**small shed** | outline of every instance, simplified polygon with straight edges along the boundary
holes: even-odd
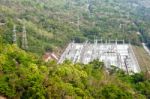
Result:
[[[53,53],[49,52],[46,52],[43,56],[43,60],[46,62],[53,60],[58,61],[58,59],[55,53],[51,52]]]

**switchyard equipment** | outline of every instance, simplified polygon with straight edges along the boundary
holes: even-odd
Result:
[[[111,68],[111,66],[115,66],[127,72],[128,73],[133,73],[131,72],[138,73],[141,71],[141,70],[139,66],[138,62],[133,51],[131,44],[125,44],[123,39],[122,42],[124,43],[118,43],[118,42],[116,39],[112,44],[112,41],[105,41],[105,43],[102,43],[102,39],[100,43],[97,43],[100,41],[96,40],[95,39],[94,43],[91,43],[87,41],[84,43],[73,43],[75,42],[70,43],[64,52],[61,56],[58,62],[58,63],[62,63],[66,60],[70,60],[74,63],[82,63],[87,64],[92,61],[96,59],[100,60],[101,61],[105,63],[106,68]]]

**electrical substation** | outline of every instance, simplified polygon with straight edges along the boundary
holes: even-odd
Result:
[[[58,63],[62,63],[66,60],[70,60],[74,63],[80,63],[87,64],[92,61],[96,59],[98,59],[100,61],[104,62],[106,68],[111,68],[111,66],[115,66],[125,71],[130,74],[131,73],[137,73],[141,71],[137,60],[131,45],[130,43],[125,43],[124,40],[118,41],[119,40],[109,41],[111,40],[107,41],[106,39],[105,43],[103,40],[94,40],[94,43],[91,43],[87,41],[83,43],[79,43],[71,42],[68,46],[64,52],[61,56],[58,62]]]

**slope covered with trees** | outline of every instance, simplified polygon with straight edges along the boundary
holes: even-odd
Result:
[[[40,60],[34,55],[30,53],[27,53],[14,45],[5,45],[0,51],[0,95],[13,99],[52,99],[56,98],[59,99],[67,99],[74,98],[81,99],[85,98],[92,99],[146,99],[150,98],[150,84],[149,75],[145,73],[131,75],[131,76],[127,75],[122,71],[116,68],[114,68],[108,72],[105,69],[103,63],[96,60],[86,65],[82,64],[72,64],[71,62],[67,61],[62,64],[58,64],[54,62],[45,63]]]
[[[47,50],[59,52],[69,42],[74,39],[78,42],[82,42],[87,39],[92,40],[96,37],[99,39],[125,39],[126,42],[131,41],[132,44],[136,45],[140,45],[140,42],[146,42],[150,46],[149,22],[150,15],[149,1],[147,0],[77,0],[0,0],[0,96],[12,99],[68,99],[72,98],[79,99],[144,99],[150,99],[150,74],[149,72],[130,75],[125,74],[124,72],[114,67],[110,70],[105,70],[104,63],[96,60],[86,65],[82,64],[73,64],[67,60],[62,64],[58,64],[54,61],[47,63],[43,62],[38,56]],[[27,36],[29,48],[26,51],[21,49],[22,40],[22,27],[25,26],[27,31]],[[12,32],[14,24],[17,26],[17,42],[18,46],[12,43],[13,39]]]
[[[0,24],[1,30],[0,28],[1,35],[5,38],[5,42],[12,43],[12,32],[14,23],[17,27],[18,44],[21,48],[21,38],[22,26],[25,25],[27,29],[27,36],[29,48],[28,50],[32,52],[41,53],[48,50],[52,50],[57,51],[69,42],[74,39],[78,42],[82,42],[86,40],[86,39],[93,40],[95,35],[99,40],[100,38],[105,39],[123,39],[127,42],[131,41],[134,45],[140,45],[140,40],[143,38],[145,42],[149,42],[149,33],[148,35],[149,29],[148,27],[149,23],[149,8],[143,5],[147,3],[141,3],[140,0],[88,0],[72,0],[31,0],[0,0],[0,9],[1,15],[0,19],[1,25]],[[142,37],[137,34],[137,32],[142,32]]]

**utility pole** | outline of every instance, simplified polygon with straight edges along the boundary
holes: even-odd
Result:
[[[108,43],[107,38],[105,42],[107,46]]]
[[[103,41],[102,36],[100,40],[101,44],[103,44]]]
[[[80,14],[78,14],[77,22],[78,30],[79,32],[80,30]]]
[[[116,41],[115,42],[117,46],[118,42],[117,38],[116,37]]]
[[[93,16],[90,14],[92,14],[91,10],[92,10],[91,6],[92,8],[92,4],[91,0],[86,1],[88,2],[88,5],[89,17]]]
[[[22,48],[26,50],[28,49],[28,45],[27,40],[26,30],[25,26],[23,26],[22,37]]]
[[[13,28],[13,44],[16,44],[17,46],[17,42],[16,29],[16,25],[14,25]]]
[[[123,38],[123,46],[125,44],[125,40]]]
[[[127,61],[128,57],[126,55],[126,59],[125,57],[124,62],[127,74],[129,75],[129,70]]]
[[[66,0],[66,4],[68,9],[71,10],[72,4],[72,0]]]

